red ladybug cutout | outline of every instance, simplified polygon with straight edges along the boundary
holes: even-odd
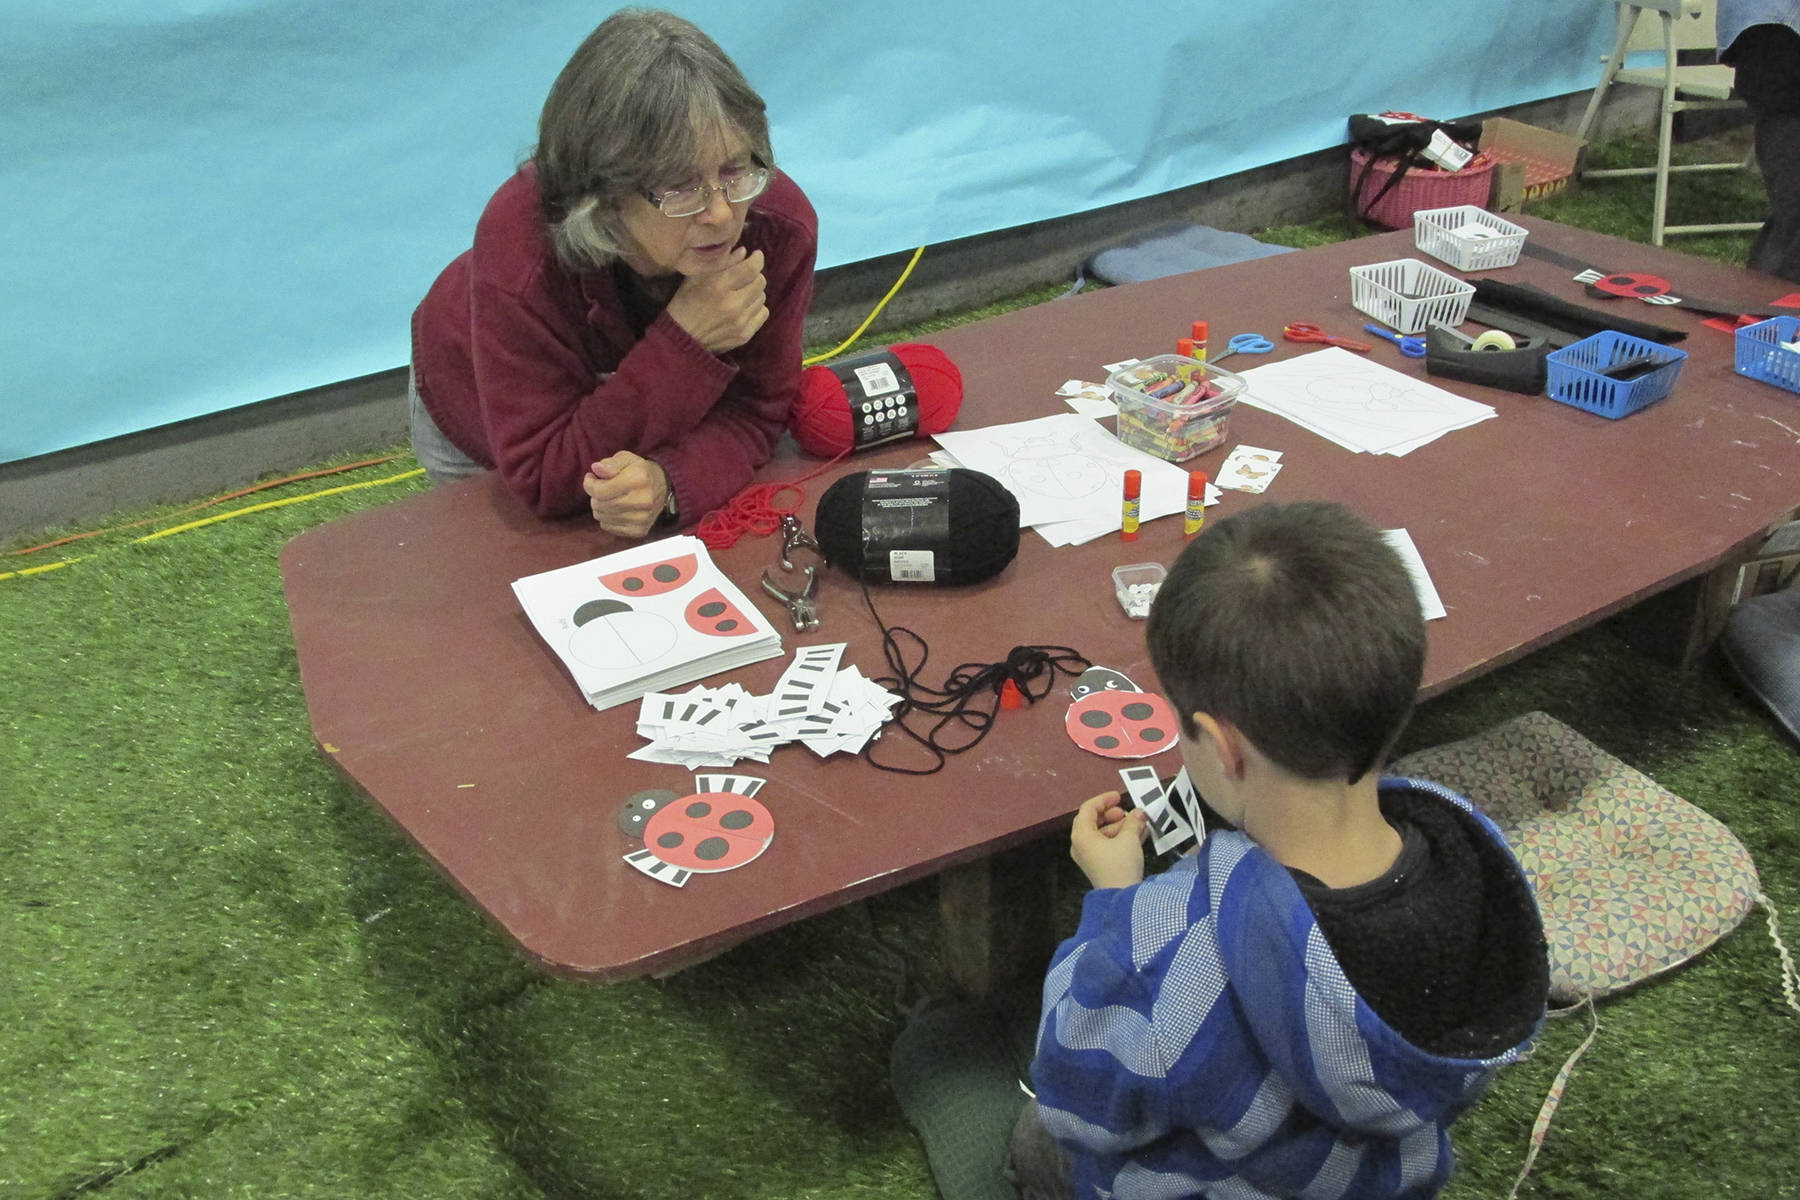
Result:
[[[627,569],[599,577],[599,582],[613,593],[631,596],[654,596],[675,590],[694,578],[697,570],[697,555],[689,554],[657,563]]]
[[[770,844],[774,830],[773,818],[765,806],[749,796],[731,792],[698,793],[658,808],[643,826],[644,849],[666,864],[695,872],[710,873],[738,868],[757,858]]]
[[[1077,745],[1086,750],[1110,758],[1141,758],[1166,750],[1177,743],[1178,726],[1173,711],[1163,698],[1155,694],[1135,691],[1096,690],[1071,704],[1065,719],[1065,728]]]
[[[1591,285],[1596,289],[1610,295],[1635,298],[1650,298],[1668,293],[1671,285],[1666,279],[1652,275],[1635,273],[1615,273],[1606,276]]]
[[[688,625],[702,634],[727,637],[742,636],[756,632],[754,624],[716,587],[701,593],[688,604],[685,614]]]

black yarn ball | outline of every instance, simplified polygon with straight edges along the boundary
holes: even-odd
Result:
[[[849,474],[835,481],[818,500],[814,533],[828,562],[875,582],[922,582],[957,585],[981,582],[1001,572],[1017,554],[1020,533],[1018,500],[992,476],[965,467],[926,471],[866,471]]]

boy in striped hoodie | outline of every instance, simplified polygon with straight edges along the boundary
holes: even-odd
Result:
[[[1407,569],[1377,531],[1338,504],[1260,505],[1209,526],[1183,553],[1160,590],[1147,626],[1151,660],[1183,724],[1182,752],[1191,778],[1222,825],[1169,869],[1145,879],[1143,816],[1108,792],[1083,803],[1072,826],[1071,853],[1092,884],[1075,935],[1058,948],[1046,981],[1032,1080],[1037,1093],[1014,1134],[1014,1182],[1024,1196],[1139,1197],[1432,1197],[1452,1171],[1449,1125],[1479,1097],[1498,1069],[1524,1055],[1545,1009],[1547,976],[1543,933],[1531,887],[1493,825],[1465,800],[1439,785],[1379,774],[1415,703],[1427,645],[1423,622]]]

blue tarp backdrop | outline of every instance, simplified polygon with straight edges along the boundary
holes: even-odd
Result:
[[[441,266],[464,248],[486,197],[531,150],[538,107],[557,70],[607,8],[550,0],[431,4],[393,0],[0,0],[0,193],[6,228],[0,262],[0,462],[27,458],[406,364],[409,313]],[[1612,20],[1609,7],[1565,0],[1513,0],[1501,25],[1488,2],[1441,0],[1431,5],[1313,4],[1114,0],[1106,5],[916,0],[912,3],[694,0],[670,5],[719,39],[769,102],[780,163],[806,188],[821,216],[821,267],[1132,200],[1342,143],[1349,113],[1399,107],[1445,119],[1592,87]]]

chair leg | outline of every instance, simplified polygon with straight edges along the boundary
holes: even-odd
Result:
[[[1659,247],[1664,244],[1668,188],[1672,143],[1672,131],[1676,97],[1675,71],[1676,55],[1673,36],[1673,19],[1667,12],[1661,14],[1665,59],[1665,75],[1660,104],[1659,141],[1652,223],[1652,244]]]
[[[1614,45],[1574,136],[1579,140],[1584,140],[1595,121],[1605,96],[1623,63],[1626,45],[1640,10],[1634,4],[1620,4],[1618,8],[1618,25]]]

